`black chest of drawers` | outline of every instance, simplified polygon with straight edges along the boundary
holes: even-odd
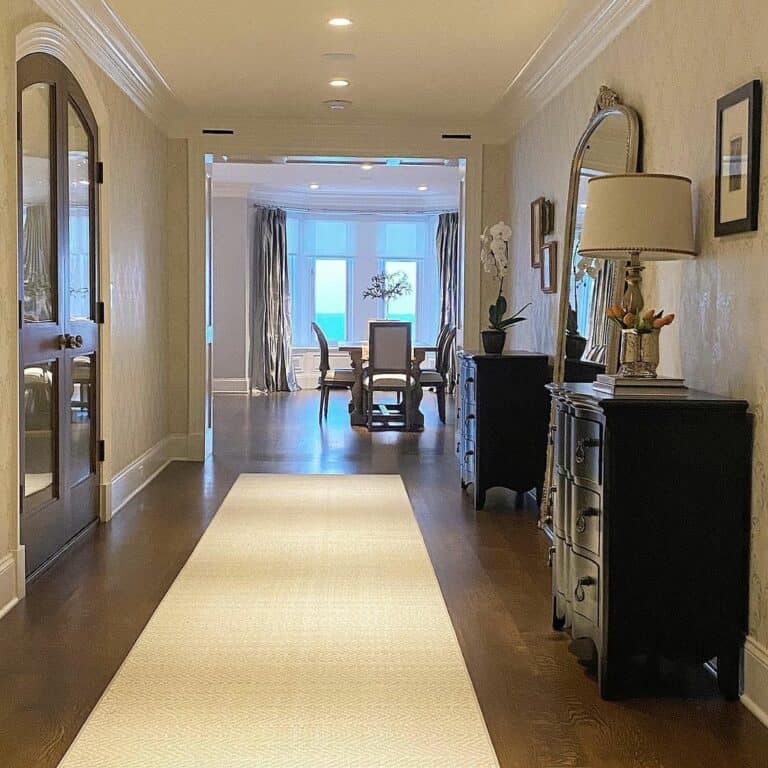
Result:
[[[642,399],[597,395],[588,384],[550,385],[556,417],[554,436],[553,575],[553,626],[570,631],[574,639],[588,638],[597,650],[599,691],[605,699],[624,695],[630,662],[638,656],[658,656],[702,662],[717,656],[719,686],[726,698],[738,697],[740,651],[747,628],[751,436],[747,403],[688,390],[683,397]]]
[[[460,351],[459,356],[459,380],[457,418],[457,451],[461,467],[462,488],[472,486],[475,509],[483,508],[487,490],[493,487],[504,487],[521,493],[535,488],[540,500],[546,460],[546,439],[548,424],[548,396],[546,385],[550,379],[547,355],[529,352],[510,352],[498,355],[491,355]]]

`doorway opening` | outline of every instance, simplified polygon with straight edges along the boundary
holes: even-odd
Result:
[[[290,385],[281,389],[316,389],[320,372],[321,350],[315,324],[328,340],[330,369],[350,367],[350,355],[338,348],[346,342],[367,340],[369,320],[385,318],[410,323],[413,345],[434,346],[441,327],[441,293],[436,245],[439,215],[451,212],[462,220],[466,161],[459,158],[341,157],[304,156],[260,158],[210,155],[211,267],[213,337],[210,380],[216,395],[256,395],[268,389],[254,372],[258,367],[259,339],[254,337],[254,311],[259,312],[252,271],[256,218],[260,209],[273,209],[282,212],[285,231],[286,284],[284,289],[285,320],[271,330],[279,343],[288,335],[286,359]],[[387,299],[363,296],[377,276],[407,285],[402,293]],[[461,321],[463,284],[460,257],[454,325]],[[425,366],[434,365],[434,354],[429,354]]]

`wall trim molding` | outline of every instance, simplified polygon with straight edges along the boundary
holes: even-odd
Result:
[[[497,110],[515,132],[572,81],[590,63],[650,4],[651,0],[583,0],[568,6],[554,27],[508,86]]]
[[[247,394],[250,390],[250,378],[215,378],[213,381],[213,394]]]
[[[150,119],[167,132],[178,110],[177,102],[171,89],[164,77],[136,38],[104,0],[35,0],[36,4],[69,33],[77,44],[114,82]]]
[[[747,636],[744,646],[744,691],[740,698],[742,704],[768,728],[768,649],[751,636]]]
[[[6,614],[24,597],[25,591],[24,564],[24,551],[22,546],[17,549],[10,551],[0,559],[0,619]]]
[[[189,460],[188,436],[184,434],[170,434],[146,451],[115,475],[103,492],[110,500],[103,522],[112,518],[140,491],[145,487],[172,461]]]

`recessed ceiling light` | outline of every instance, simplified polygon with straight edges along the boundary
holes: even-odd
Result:
[[[350,81],[344,78],[334,78],[329,81],[329,85],[336,88],[344,88],[350,86]]]
[[[318,190],[320,187],[320,185],[316,183],[311,183],[308,187],[312,190]]]
[[[361,169],[367,171],[371,170],[374,166],[370,163],[366,162],[361,165]]]
[[[336,111],[344,110],[346,108],[351,105],[352,102],[347,100],[337,100],[333,99],[331,100],[327,100],[324,102],[331,110]]]
[[[345,27],[349,26],[353,23],[349,18],[343,17],[336,17],[332,18],[328,21],[328,25],[335,27]]]
[[[425,192],[429,190],[429,187],[426,185],[421,185],[416,189],[421,192]]]

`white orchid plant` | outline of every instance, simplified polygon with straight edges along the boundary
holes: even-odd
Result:
[[[504,279],[509,271],[509,244],[512,234],[512,229],[502,221],[485,229],[481,238],[481,249],[480,256],[485,272],[492,274],[499,282],[498,295],[495,303],[489,307],[489,325],[492,330],[504,331],[510,326],[525,320],[520,314],[531,305],[531,301],[509,317],[504,317],[507,310],[507,302],[503,294],[503,287]]]

